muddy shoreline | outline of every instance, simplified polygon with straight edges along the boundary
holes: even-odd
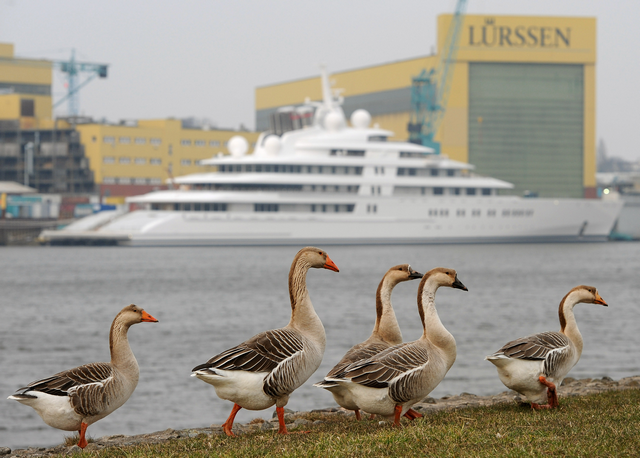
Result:
[[[143,444],[155,444],[183,438],[195,437],[201,434],[211,435],[223,434],[221,425],[214,424],[209,427],[180,430],[169,429],[151,433],[132,436],[114,435],[96,438],[84,449],[88,451],[112,447],[118,447]],[[506,391],[495,395],[479,396],[469,393],[437,399],[429,397],[414,406],[415,410],[425,415],[445,410],[456,410],[507,403],[519,403],[523,401],[514,391]],[[574,379],[568,376],[558,390],[559,397],[580,396],[615,390],[640,389],[640,374],[615,381],[607,377],[600,379]],[[13,450],[0,446],[0,456],[13,457],[42,457],[58,454],[74,454],[82,451],[77,445],[69,446],[60,445],[48,448],[43,447]],[[256,431],[277,429],[278,425],[276,418],[269,421],[255,420],[247,424],[234,423],[233,431],[237,434],[244,434]],[[309,412],[290,412],[285,415],[287,427],[292,429],[301,426],[312,428],[314,423],[322,422],[322,420],[310,421],[304,418]],[[348,415],[354,414],[336,407],[311,411],[319,416]]]

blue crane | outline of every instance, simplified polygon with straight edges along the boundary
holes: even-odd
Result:
[[[412,78],[411,98],[412,112],[408,128],[410,142],[433,148],[438,155],[440,152],[440,143],[435,141],[434,138],[445,112],[453,74],[452,67],[457,52],[459,36],[462,26],[467,0],[458,0],[456,7],[437,66],[429,70],[425,69],[417,76]]]
[[[102,64],[79,62],[75,61],[75,50],[72,50],[71,57],[69,61],[53,61],[54,67],[66,74],[67,80],[67,94],[54,104],[54,108],[68,100],[68,116],[77,116],[79,113],[79,108],[78,91],[85,86],[96,77],[107,78],[107,73],[108,65]],[[88,77],[80,83],[79,78],[80,73],[89,73]]]

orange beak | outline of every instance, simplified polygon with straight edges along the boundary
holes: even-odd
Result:
[[[604,306],[608,306],[608,305],[604,300],[599,294],[600,293],[596,292],[596,296],[595,303],[600,304]]]
[[[147,311],[142,310],[142,322],[158,322],[158,320],[146,312]]]
[[[339,270],[336,264],[332,261],[328,255],[327,255],[325,264],[323,267],[330,270],[337,272],[339,272]]]

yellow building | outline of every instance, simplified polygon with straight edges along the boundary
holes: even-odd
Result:
[[[95,193],[110,196],[112,202],[124,201],[124,196],[143,193],[167,184],[171,177],[205,171],[198,162],[219,153],[228,154],[227,143],[232,136],[241,135],[252,145],[257,139],[258,133],[198,126],[191,120],[141,120],[117,124],[99,123],[85,117],[53,119],[51,90],[52,78],[52,62],[43,60],[15,59],[12,44],[0,43],[0,180],[22,182],[25,168],[25,146],[30,142],[34,144],[34,173],[29,182],[41,192],[69,193]]]
[[[545,197],[596,197],[595,92],[596,18],[468,15],[464,17],[455,60],[452,64],[453,76],[445,114],[435,138],[441,145],[442,153],[454,159],[475,164],[477,173],[503,179],[515,183],[515,192],[531,191]],[[407,126],[411,115],[411,78],[438,64],[438,55],[433,55],[334,73],[332,78],[344,97],[343,107],[347,116],[360,107],[368,110],[376,124],[395,132],[395,140],[408,140]],[[307,98],[321,100],[320,77],[315,77],[256,88],[256,130],[268,130],[269,115],[280,107],[301,104]],[[443,15],[438,18],[438,53],[442,52],[452,15]]]

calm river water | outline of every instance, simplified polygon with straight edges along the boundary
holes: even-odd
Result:
[[[130,328],[129,339],[142,371],[136,391],[123,407],[89,428],[89,435],[136,434],[172,428],[202,427],[225,421],[232,405],[215,397],[214,388],[190,376],[192,367],[263,330],[285,326],[290,314],[287,280],[288,271],[297,247],[225,248],[8,247],[0,250],[0,394],[4,399],[29,382],[84,363],[109,360],[108,334],[111,321],[122,307],[134,302],[160,320],[157,324],[144,323]],[[326,328],[327,348],[320,370],[291,397],[288,407],[296,411],[335,405],[329,392],[310,386],[331,368],[350,346],[367,338],[375,320],[375,292],[382,275],[394,264],[409,263],[422,273],[439,266],[455,268],[469,292],[440,288],[436,301],[441,320],[458,341],[458,361],[432,394],[436,397],[467,392],[483,395],[504,391],[493,366],[482,359],[509,340],[535,332],[559,329],[557,310],[560,300],[572,287],[583,284],[596,286],[610,307],[582,303],[576,307],[577,320],[585,342],[582,358],[569,375],[575,377],[621,377],[640,374],[640,332],[640,243],[603,243],[595,244],[546,244],[349,247],[324,247],[340,269],[340,273],[313,269],[308,273],[308,288],[314,305]],[[0,446],[16,447],[58,444],[66,434],[45,425],[33,410],[14,401],[0,400]],[[422,330],[416,306],[417,281],[399,284],[391,297],[406,341],[418,338]],[[270,417],[273,409],[260,412],[241,411],[236,419],[242,423],[256,417]]]

